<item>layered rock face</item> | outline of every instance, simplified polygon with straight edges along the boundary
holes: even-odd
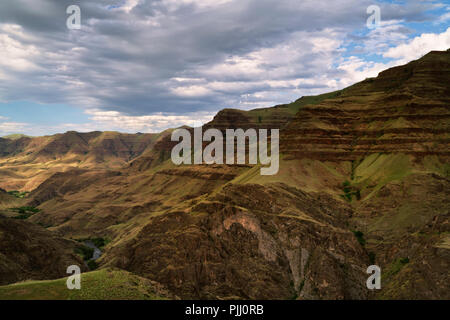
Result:
[[[305,96],[291,103],[267,108],[263,108],[246,111],[235,109],[226,109],[219,111],[213,120],[203,126],[204,130],[210,129],[211,128],[218,129],[224,132],[227,129],[236,129],[240,128],[245,130],[250,129],[283,129],[291,120],[295,118],[296,113],[302,108],[307,105],[314,105],[323,101],[334,97],[340,94],[340,91],[337,91],[316,96]]]
[[[296,158],[308,158],[326,160],[354,160],[375,153],[405,153],[421,157],[429,155],[449,156],[450,108],[450,51],[444,52],[432,52],[420,59],[403,66],[393,68],[380,73],[377,78],[366,80],[342,91],[338,97],[326,100],[314,106],[303,107],[282,133],[281,151]]]
[[[240,128],[245,130],[250,128],[254,129],[263,128],[281,128],[290,120],[294,117],[295,113],[290,112],[288,105],[284,105],[271,108],[263,109],[257,111],[245,111],[234,109],[226,109],[222,110],[216,115],[212,121],[205,125],[205,129],[212,128],[218,129],[222,131],[232,128]]]
[[[22,137],[18,139],[0,139],[0,156],[5,157],[16,157],[16,163],[21,162],[27,163],[44,162],[51,160],[64,160],[68,161],[75,158],[81,162],[87,161],[91,161],[99,163],[105,162],[114,158],[123,162],[126,162],[141,154],[146,148],[150,146],[155,135],[149,134],[123,134],[115,132],[96,132],[82,133],[71,131],[62,134],[58,134],[53,136],[30,138],[32,137]]]
[[[154,145],[157,135],[151,134],[124,134],[116,132],[100,132],[80,133],[71,131],[63,134],[41,137],[21,137],[17,139],[0,139],[0,174],[8,179],[0,179],[0,187],[9,190],[31,191],[54,174],[71,168],[106,169],[117,169],[126,166],[128,162],[136,158]]]

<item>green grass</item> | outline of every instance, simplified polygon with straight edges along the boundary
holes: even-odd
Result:
[[[304,96],[297,100],[291,103],[285,105],[274,107],[254,109],[248,111],[238,110],[251,118],[254,122],[258,124],[263,124],[272,121],[275,113],[284,113],[293,116],[300,111],[301,108],[308,105],[314,105],[320,103],[325,100],[334,98],[338,96],[341,91],[337,91],[314,96]]]
[[[327,99],[331,99],[337,97],[341,94],[341,91],[335,91],[333,92],[327,93],[315,96],[305,96],[288,105],[290,111],[294,113],[297,113],[301,108],[302,107],[308,105],[314,105],[320,103],[325,100]]]
[[[409,259],[410,258],[399,258],[394,261],[393,261],[384,274],[385,277],[390,277],[400,272],[403,268],[405,266],[410,262]]]
[[[156,300],[167,299],[156,292],[150,281],[125,271],[116,269],[103,269],[81,274],[81,290],[68,290],[66,284],[67,278],[44,281],[28,281],[5,286],[0,286],[0,300]]]
[[[367,194],[363,199],[368,199],[377,194],[379,190],[391,181],[401,181],[406,177],[413,173],[413,171],[409,156],[404,154],[391,154],[387,155],[383,154],[372,154],[365,158],[354,169],[354,180],[352,181],[352,185],[357,187],[363,193]]]
[[[24,198],[30,193],[28,192],[22,192],[15,190],[11,191],[8,191],[8,195],[9,194],[17,198],[23,199]]]

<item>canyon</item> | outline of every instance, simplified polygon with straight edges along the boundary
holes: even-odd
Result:
[[[450,164],[450,51],[431,51],[416,61],[381,72],[376,78],[367,79],[342,90],[317,96],[303,97],[289,104],[247,111],[232,109],[221,110],[202,130],[219,129],[224,135],[227,129],[278,129],[280,133],[279,171],[274,175],[260,175],[261,164],[173,164],[170,154],[177,142],[171,141],[172,129],[156,134],[126,134],[114,132],[67,133],[42,137],[17,136],[0,139],[0,283],[0,298],[17,297],[39,298],[39,292],[47,292],[48,281],[66,277],[66,269],[71,263],[83,266],[87,279],[134,279],[132,288],[126,286],[131,298],[208,299],[449,299],[450,225]],[[88,239],[103,239],[102,256],[96,260],[99,270],[85,266],[77,248]],[[368,290],[366,268],[371,265],[381,266],[381,290]],[[28,285],[25,281],[18,290],[14,283],[35,279]],[[108,298],[107,289],[97,297]],[[123,291],[109,298],[124,297]],[[193,134],[193,128],[183,127]],[[56,297],[68,298],[62,293]]]

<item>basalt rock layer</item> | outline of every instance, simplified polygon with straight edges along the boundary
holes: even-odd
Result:
[[[450,89],[448,84],[450,76],[450,51],[440,52],[436,51],[406,65],[393,68],[380,73],[377,78],[368,79],[344,90],[335,98],[326,100],[316,105],[303,107],[282,133],[281,151],[296,158],[303,157],[324,160],[355,160],[376,153],[403,153],[421,157],[428,155],[450,156],[449,142],[450,122]]]

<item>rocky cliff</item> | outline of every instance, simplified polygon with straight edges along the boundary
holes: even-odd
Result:
[[[303,107],[283,132],[281,151],[298,158],[302,157],[326,160],[354,160],[375,153],[404,153],[422,157],[428,155],[449,156],[450,90],[448,83],[450,76],[450,52],[431,52],[419,60],[381,72],[377,78],[368,79],[344,90],[335,98],[326,100],[316,105]]]

